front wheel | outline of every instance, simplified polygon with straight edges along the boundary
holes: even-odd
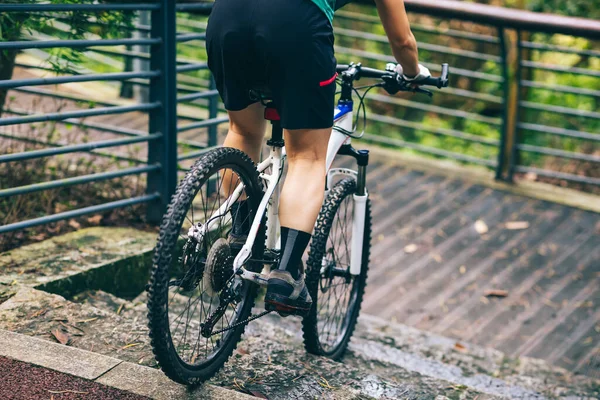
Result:
[[[353,219],[355,203],[352,196],[356,193],[356,181],[352,179],[344,179],[335,185],[329,193],[320,212],[310,249],[307,267],[307,285],[313,301],[313,307],[303,321],[304,343],[308,352],[338,360],[344,355],[356,324],[365,290],[370,251],[371,225],[370,202],[367,200],[362,250],[361,273],[356,276],[350,274],[350,268]]]

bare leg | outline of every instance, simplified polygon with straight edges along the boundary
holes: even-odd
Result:
[[[286,150],[289,163],[287,174],[281,195],[279,212],[282,226],[312,234],[314,225],[323,201],[325,182],[325,164],[328,143],[332,128],[314,130],[299,130],[285,131]]]
[[[264,137],[266,125],[266,121],[263,114],[265,108],[260,103],[255,103],[243,110],[239,111],[228,111],[230,122],[230,127],[224,143],[224,147],[233,147],[241,150],[250,156],[255,163],[258,163]]]
[[[249,156],[257,164],[260,160],[260,155],[265,132],[266,122],[263,115],[264,107],[259,103],[255,103],[243,110],[239,111],[228,111],[230,121],[230,125],[228,133],[223,145],[241,150]],[[223,196],[229,196],[236,187],[240,179],[233,175],[229,170],[223,175],[222,192]],[[245,198],[244,194],[241,199]]]

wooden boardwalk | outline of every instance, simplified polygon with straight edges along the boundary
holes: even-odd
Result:
[[[523,355],[544,359],[568,369],[600,377],[600,214],[506,193],[462,180],[406,168],[391,161],[375,163],[370,170],[368,179],[373,203],[373,242],[368,284],[363,308],[364,312],[465,341],[496,348],[510,355]]]
[[[371,164],[368,179],[374,212],[372,252],[368,284],[363,312],[371,314],[468,342],[496,348],[507,353],[541,358],[563,367],[600,378],[600,214],[499,191],[464,180],[404,167],[390,159],[383,158]],[[147,131],[147,117],[140,112],[123,115],[109,115],[90,118],[86,121]],[[185,133],[185,140],[206,141],[206,129]],[[32,96],[16,93],[18,106],[31,110]],[[119,136],[88,130],[94,141]]]

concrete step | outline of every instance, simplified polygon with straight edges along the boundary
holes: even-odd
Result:
[[[234,355],[218,375],[209,382],[213,385],[271,399],[308,398],[343,399],[405,399],[435,399],[438,395],[449,398],[482,399],[502,398],[460,385],[455,385],[445,380],[398,368],[395,377],[383,377],[364,366],[335,362],[328,359],[307,354],[304,350],[295,321],[283,326],[274,317],[250,323],[245,336]],[[127,302],[104,293],[86,293],[80,297],[85,303],[76,303],[55,295],[25,287],[0,306],[0,328],[56,342],[56,329],[68,335],[69,345],[136,364],[155,366],[147,336],[144,305]],[[115,309],[115,304],[120,312],[119,316]],[[93,304],[107,309],[96,308]]]
[[[512,359],[495,350],[482,348],[369,316],[362,316],[348,353],[341,363],[307,354],[303,349],[299,319],[269,315],[249,324],[245,335],[236,352],[220,373],[211,380],[211,384],[249,394],[264,395],[272,399],[303,398],[387,398],[435,399],[437,395],[449,398],[480,399],[506,398],[517,399],[574,398],[598,398],[600,386],[590,378],[573,375],[559,368],[551,367],[542,361],[524,358]],[[101,291],[85,292],[68,301],[62,297],[31,289],[23,289],[0,307],[0,328],[56,340],[49,332],[58,328],[72,336],[70,345],[138,364],[156,367],[147,338],[145,292],[130,302]]]

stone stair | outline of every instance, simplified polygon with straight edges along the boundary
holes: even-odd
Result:
[[[495,350],[478,347],[369,316],[362,316],[349,350],[342,363],[305,353],[302,343],[299,319],[269,315],[248,325],[245,336],[232,357],[223,369],[210,383],[250,395],[272,399],[306,398],[355,399],[501,399],[592,399],[600,397],[600,384],[589,377],[575,375],[538,360],[524,358],[512,359]],[[85,291],[68,300],[60,296],[31,288],[23,288],[0,306],[0,328],[55,341],[55,330],[67,334],[69,345],[146,366],[156,367],[149,343],[146,325],[146,293],[128,301],[102,291]]]

